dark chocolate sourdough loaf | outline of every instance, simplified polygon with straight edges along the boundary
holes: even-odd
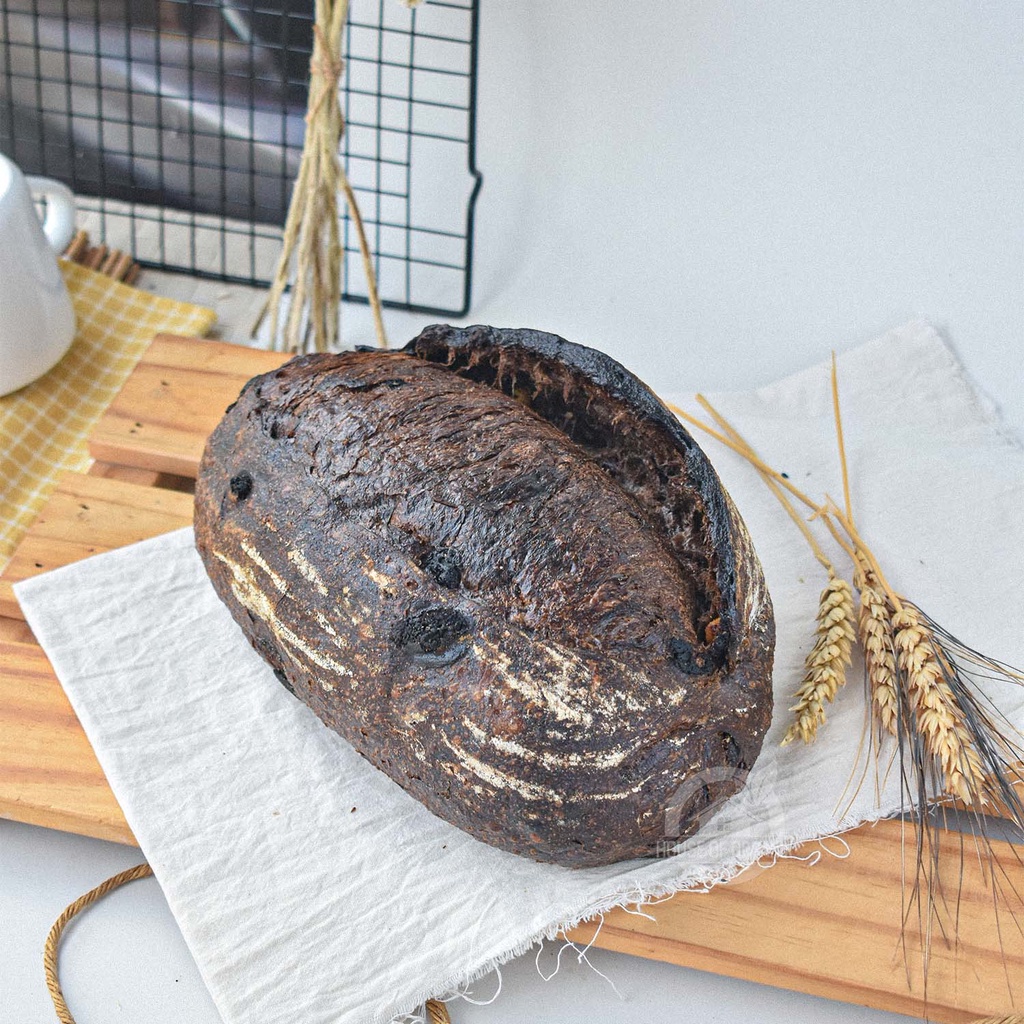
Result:
[[[249,382],[208,441],[196,489],[196,544],[215,587],[248,638],[285,685],[366,757],[430,810],[484,842],[518,854],[571,866],[595,865],[654,853],[664,840],[692,831],[709,809],[738,789],[758,754],[770,720],[774,621],[761,569],[741,520],[701,449],[651,392],[615,361],[598,352],[534,331],[436,326],[398,352],[368,351],[302,357]]]

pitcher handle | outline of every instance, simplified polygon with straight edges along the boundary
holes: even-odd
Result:
[[[49,178],[34,176],[27,176],[27,183],[34,196],[44,198],[46,202],[46,210],[43,225],[44,232],[51,246],[58,254],[64,251],[75,233],[75,201],[72,192],[62,183]]]

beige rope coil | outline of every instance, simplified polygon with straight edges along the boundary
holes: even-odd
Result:
[[[68,923],[82,911],[112,891],[132,881],[151,876],[153,872],[148,863],[141,863],[109,878],[70,904],[61,914],[51,928],[44,946],[43,960],[46,983],[60,1024],[76,1024],[64,998],[59,979],[58,954],[60,939]],[[425,1007],[429,1024],[451,1024],[451,1018],[444,1003],[437,1000],[427,1000]]]
[[[76,1024],[64,999],[59,980],[58,967],[58,949],[61,936],[68,923],[79,913],[113,890],[129,882],[152,875],[152,871],[148,863],[142,863],[113,876],[71,903],[60,915],[50,930],[44,946],[43,961],[47,987],[50,993],[58,1020],[63,1024]]]

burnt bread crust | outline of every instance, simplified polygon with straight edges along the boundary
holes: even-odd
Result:
[[[703,555],[713,564],[721,614],[734,642],[739,643],[741,620],[754,614],[754,607],[766,598],[763,577],[744,525],[703,450],[679,421],[641,380],[605,353],[544,332],[523,329],[511,331],[479,326],[462,329],[434,324],[401,350],[446,366],[458,374],[499,389],[525,404],[561,430],[601,463],[612,478],[635,494],[638,482],[629,479],[629,461],[644,463],[642,487],[657,478],[661,486],[641,504],[660,513],[651,517],[653,527],[665,533],[677,556],[688,561],[691,571],[706,572]],[[678,536],[661,524],[682,508],[690,511],[690,530],[700,538],[695,551],[685,543],[692,535]],[[677,453],[682,455],[682,470],[674,481],[662,479],[676,466]],[[689,499],[691,488],[699,495],[699,504]],[[759,570],[752,579],[749,570],[754,565]]]
[[[774,624],[763,576],[742,522],[698,445],[644,385],[608,356],[539,332],[431,327],[403,349],[302,357],[249,383],[208,442],[196,484],[196,543],[213,584],[246,635],[286,685],[325,722],[432,811],[488,844],[569,867],[600,864],[653,853],[662,840],[695,828],[709,807],[739,788],[770,721]]]

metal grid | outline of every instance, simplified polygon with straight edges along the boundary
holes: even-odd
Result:
[[[266,284],[274,272],[286,210],[302,147],[313,12],[313,0],[0,0],[0,149],[27,171],[64,180],[80,198],[83,225],[106,244],[130,251],[142,264],[240,283]],[[474,204],[482,179],[475,167],[475,117],[478,14],[476,0],[431,0],[411,11],[397,0],[353,0],[344,44],[346,71],[342,99],[347,124],[342,153],[375,253],[379,290],[385,305],[453,316],[466,315],[470,301]],[[345,217],[345,299],[366,300],[357,243]]]

